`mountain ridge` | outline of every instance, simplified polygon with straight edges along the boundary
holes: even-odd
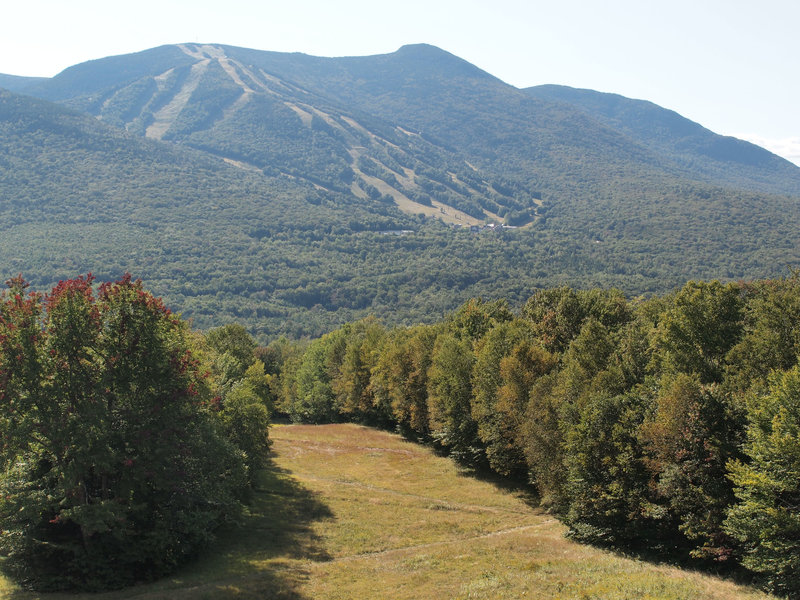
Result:
[[[772,167],[791,173],[796,172],[797,166],[785,159],[750,142],[730,136],[721,136],[671,110],[663,108],[649,101],[632,99],[616,94],[603,93],[592,90],[553,85],[543,85],[522,90],[532,96],[556,100],[578,108],[629,135],[639,143],[658,147],[684,165],[696,163],[698,159],[709,159],[718,164],[708,166],[701,172],[713,178],[720,170],[718,163],[732,162],[747,168],[761,169]],[[748,184],[736,178],[737,185]],[[797,193],[789,189],[783,192]]]
[[[723,139],[712,132],[650,141],[643,121],[614,120],[573,100],[542,98],[509,85],[445,51],[422,44],[377,57],[326,58],[213,45],[182,44],[80,64],[35,85],[36,94],[59,98],[59,103],[4,91],[0,96],[0,274],[10,277],[21,271],[39,286],[89,270],[109,280],[128,269],[203,328],[231,320],[243,320],[262,341],[272,335],[317,335],[368,313],[402,325],[435,319],[474,295],[522,303],[535,288],[555,285],[616,286],[632,294],[660,293],[691,278],[745,279],[783,274],[786,265],[800,265],[800,168],[744,170],[739,164],[709,160],[693,147]],[[699,131],[670,112],[677,131]],[[627,99],[617,100],[623,117],[631,112]],[[667,110],[648,105],[654,119]],[[685,139],[694,155],[678,146]]]
[[[782,182],[776,183],[774,175],[761,176],[752,172],[737,174],[732,185],[800,196],[800,170],[777,162],[766,149],[753,153],[749,143],[719,136],[701,127],[689,133],[700,138],[689,141],[696,151],[700,143],[707,146],[689,157],[676,155],[676,148],[659,145],[657,137],[637,135],[635,130],[609,115],[552,91],[569,89],[562,86],[541,86],[520,90],[448,52],[428,44],[408,44],[391,53],[362,57],[321,57],[300,53],[283,53],[212,44],[166,45],[132,54],[103,58],[70,67],[50,80],[37,82],[25,92],[65,103],[101,117],[107,96],[143,77],[158,77],[206,60],[225,60],[231,74],[244,65],[259,67],[265,73],[352,110],[357,109],[421,134],[450,150],[476,149],[486,155],[486,146],[499,146],[490,159],[496,160],[521,143],[497,133],[499,120],[505,118],[504,129],[536,136],[536,132],[566,120],[568,128],[538,141],[526,150],[535,157],[538,147],[557,144],[577,126],[591,130],[584,137],[594,142],[610,135],[597,127],[607,127],[615,134],[624,134],[638,146],[641,158],[656,149],[658,156],[646,159],[660,168],[672,168],[675,175],[700,178],[723,186],[731,173],[718,165],[697,165],[697,155],[725,164],[743,153],[761,158],[761,166],[780,171]],[[473,107],[458,111],[458,103],[448,96],[447,87],[458,81],[458,102],[473,100]],[[431,98],[442,107],[442,99],[451,101],[441,119],[424,117],[431,112]],[[475,103],[492,104],[485,125],[476,116]],[[670,110],[651,105],[665,113],[671,113],[680,127],[687,128],[693,123]],[[566,104],[591,120],[581,122],[578,113],[560,114]],[[520,163],[517,176],[531,169],[531,160]],[[591,153],[591,146],[579,146],[583,152]],[[473,90],[465,88],[465,81],[472,81]],[[621,98],[626,106],[637,101]],[[627,145],[608,140],[620,149]],[[517,112],[521,118],[509,118]]]
[[[35,77],[23,76],[0,74],[0,88],[15,92],[24,93],[25,90],[39,83],[48,79],[43,77]]]

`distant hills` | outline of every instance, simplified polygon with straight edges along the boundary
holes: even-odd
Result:
[[[11,91],[24,92],[28,87],[44,81],[48,78],[28,77],[0,74],[0,87]]]
[[[729,136],[720,136],[670,110],[665,109],[647,101],[629,99],[619,95],[552,85],[544,85],[525,89],[530,96],[546,100],[562,102],[583,111],[589,116],[619,131],[637,143],[656,151],[677,168],[693,176],[719,185],[741,187],[754,190],[797,195],[797,166],[754,144]]]
[[[41,285],[88,270],[110,279],[129,269],[202,328],[232,320],[245,321],[257,336],[316,334],[371,312],[393,322],[431,321],[473,294],[523,301],[535,285],[616,285],[633,294],[663,291],[690,277],[751,278],[779,274],[798,263],[800,168],[756,146],[714,133],[655,104],[584,90],[545,85],[520,91],[444,50],[425,45],[406,46],[392,54],[371,57],[323,58],[214,45],[179,44],[79,64],[50,79],[1,76],[0,125],[0,275],[24,274]],[[486,222],[498,223],[493,232],[474,233]]]

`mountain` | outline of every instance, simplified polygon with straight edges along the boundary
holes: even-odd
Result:
[[[473,222],[452,208],[478,219],[504,217],[511,211],[519,224],[534,219],[543,198],[557,199],[563,209],[572,210],[571,203],[617,191],[619,178],[655,183],[655,194],[665,178],[697,180],[725,187],[800,196],[800,168],[746,142],[718,136],[654,104],[648,113],[632,100],[623,104],[637,109],[590,111],[546,87],[519,91],[448,52],[423,44],[403,47],[395,53],[370,57],[324,58],[213,45],[180,44],[79,64],[27,91],[43,98],[61,102],[141,135],[178,142],[261,168],[307,178],[321,185],[361,195],[388,195],[406,211],[441,215],[443,207],[452,221]]]
[[[726,185],[754,190],[797,195],[796,180],[797,166],[754,144],[733,137],[718,135],[698,124],[648,101],[629,99],[619,95],[553,85],[543,85],[523,90],[530,96],[545,100],[562,102],[623,133],[637,143],[652,149],[682,168],[690,171],[697,177],[719,185]]]
[[[332,230],[351,233],[344,250],[347,257],[353,250],[351,220],[358,230],[403,229],[414,224],[397,211],[393,213],[382,205],[343,195],[334,199],[308,184],[241,169],[192,149],[137,137],[104,124],[88,115],[31,97],[0,91],[0,242],[0,262],[4,279],[21,272],[38,288],[79,273],[93,272],[101,280],[115,279],[127,270],[147,280],[148,286],[191,317],[200,328],[237,317],[262,319],[262,328],[273,330],[293,316],[299,303],[285,299],[313,279],[320,282],[336,276],[338,270],[320,262],[314,240]],[[319,325],[283,330],[287,333],[319,332],[350,316],[357,300],[347,297],[348,286],[344,281],[334,316],[317,318]],[[337,249],[327,253],[333,263],[339,258]]]
[[[509,210],[531,212],[538,204],[521,189],[508,191],[508,182],[490,173],[481,173],[465,164],[464,158],[441,144],[366,111],[356,109],[349,99],[320,94],[271,73],[269,61],[289,59],[288,69],[295,74],[317,58],[261,52],[251,56],[247,50],[214,46],[179,45],[163,47],[128,56],[103,59],[74,67],[28,92],[91,113],[108,123],[148,137],[189,145],[242,164],[305,179],[326,188],[376,199],[386,196],[410,214],[446,215],[444,219],[470,225],[487,218],[502,219]],[[481,72],[460,60],[461,70]]]
[[[724,150],[738,145],[654,106],[602,111],[533,90],[519,90],[443,50],[427,45],[406,46],[394,53],[373,57],[323,58],[214,45],[179,44],[75,65],[51,79],[25,81],[25,95],[0,93],[0,277],[22,273],[39,286],[89,270],[106,280],[130,270],[202,328],[237,319],[263,340],[276,334],[315,335],[370,312],[392,323],[431,322],[471,296],[502,297],[522,303],[535,288],[566,283],[577,286],[617,286],[634,295],[667,290],[689,278],[752,278],[780,274],[800,261],[800,169],[750,144],[732,158]],[[451,227],[506,222],[519,229]],[[659,131],[646,120],[667,122]]]
[[[47,78],[27,77],[11,75],[0,74],[0,87],[11,91],[22,92],[43,82],[47,81]]]

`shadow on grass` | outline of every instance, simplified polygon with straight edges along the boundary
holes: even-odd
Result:
[[[665,533],[647,535],[637,540],[621,540],[615,543],[604,543],[600,541],[583,539],[572,531],[565,536],[577,543],[613,553],[617,556],[646,563],[655,566],[677,568],[687,572],[718,577],[738,585],[769,592],[768,581],[763,577],[746,569],[734,558],[724,561],[716,561],[710,558],[693,557],[690,552],[696,547],[689,540]]]
[[[488,483],[500,491],[514,495],[531,508],[541,509],[541,502],[536,490],[531,484],[527,482],[525,477],[521,475],[517,477],[509,477],[503,476],[490,469],[488,465],[478,464],[479,465],[459,463],[460,474],[464,476]]]
[[[292,477],[290,472],[270,462],[258,475],[253,495],[241,524],[220,533],[215,547],[196,563],[186,569],[186,584],[190,584],[200,572],[203,578],[216,579],[213,592],[207,597],[265,598],[300,600],[306,598],[298,590],[309,577],[302,561],[322,562],[331,559],[312,527],[315,522],[333,517],[333,513],[317,496]],[[193,589],[186,597],[202,597],[203,593],[193,596]]]
[[[101,600],[124,599],[151,600],[182,600],[230,598],[245,599],[311,600],[299,591],[308,578],[307,561],[325,561],[330,559],[313,529],[314,522],[334,517],[331,510],[312,492],[291,477],[291,473],[270,462],[258,475],[252,498],[240,523],[218,531],[217,541],[197,559],[187,564],[172,576],[150,583],[105,593],[83,594],[37,594],[22,590],[1,591],[0,596],[14,600],[40,600],[83,599]]]
[[[461,453],[456,453],[450,448],[437,444],[430,440],[411,440],[407,435],[405,438],[428,447],[438,456],[448,458],[458,466],[461,476],[472,478],[490,484],[500,491],[514,495],[531,508],[541,509],[541,500],[534,486],[529,483],[527,473],[521,470],[510,476],[502,475],[493,470],[490,466],[483,449],[476,447]]]

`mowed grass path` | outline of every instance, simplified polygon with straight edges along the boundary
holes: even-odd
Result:
[[[78,598],[192,599],[197,598],[353,599],[541,598],[652,599],[764,599],[770,596],[705,575],[633,560],[565,540],[563,525],[536,507],[524,494],[462,473],[456,464],[398,436],[355,425],[295,426],[272,427],[274,459],[264,473],[249,513],[241,527],[227,532],[206,556],[170,579],[114,593],[85,596],[24,593],[6,584],[4,595],[15,600]]]

